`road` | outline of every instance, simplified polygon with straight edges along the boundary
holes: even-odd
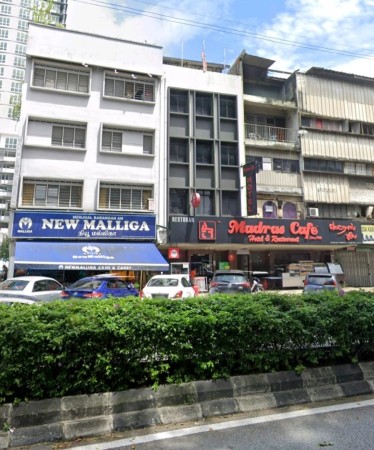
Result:
[[[99,440],[81,441],[79,446],[73,443],[50,446],[34,446],[40,450],[68,448],[72,450],[107,450],[111,449],[150,450],[313,450],[326,447],[338,450],[365,450],[374,449],[374,429],[373,425],[374,409],[374,395],[336,402],[329,402],[315,406],[293,407],[262,412],[248,416],[243,415],[220,418],[207,422],[167,427],[162,427],[158,429],[135,431],[124,433],[119,437],[104,442]]]

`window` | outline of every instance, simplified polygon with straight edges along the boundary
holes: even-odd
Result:
[[[118,131],[109,129],[103,129],[102,142],[102,150],[110,151],[115,152],[122,152],[122,131]]]
[[[238,151],[237,146],[236,144],[226,143],[221,143],[221,165],[236,166],[238,163]]]
[[[374,136],[374,124],[362,124],[362,134],[367,135]]]
[[[170,214],[180,214],[187,215],[188,213],[188,208],[189,204],[188,197],[188,190],[184,189],[170,189]]]
[[[23,81],[24,80],[24,76],[25,72],[23,69],[13,69],[12,78],[14,79]]]
[[[22,83],[16,82],[12,82],[11,87],[11,92],[14,93],[21,93],[22,91]]]
[[[10,18],[4,17],[0,17],[0,26],[7,27],[9,27],[10,22]]]
[[[188,156],[188,140],[184,139],[178,139],[172,138],[170,141],[170,161],[174,162],[178,162],[187,163],[189,159]]]
[[[29,20],[30,18],[30,11],[29,9],[25,9],[21,8],[19,13],[19,17],[22,19]]]
[[[20,6],[25,8],[29,8],[31,5],[31,0],[21,0]]]
[[[26,65],[26,61],[25,57],[17,56],[15,56],[14,59],[14,65],[15,67],[19,67],[24,68]]]
[[[231,118],[236,118],[236,97],[220,96],[220,117]]]
[[[202,164],[213,164],[214,162],[213,149],[213,143],[209,141],[197,141],[196,144],[196,162]]]
[[[308,159],[304,159],[304,170],[309,170],[319,172],[343,173],[343,162],[340,161],[330,160]]]
[[[197,190],[200,195],[201,202],[198,208],[196,208],[196,214],[199,215],[213,215],[215,214],[214,193],[213,191],[205,190]]]
[[[19,42],[25,44],[27,43],[27,33],[21,32],[17,32],[17,39],[16,37],[17,42]]]
[[[109,210],[134,211],[149,211],[149,201],[153,196],[153,189],[149,186],[142,186],[122,185],[102,183],[100,184],[99,203],[99,208]]]
[[[1,41],[0,44],[0,51],[6,52],[7,50],[7,42],[3,41]]]
[[[33,74],[33,79],[32,86],[50,89],[80,93],[89,93],[89,84],[90,76],[87,71],[76,69],[71,69],[63,67],[56,67],[45,65],[35,64]]]
[[[5,64],[6,60],[6,55],[2,54],[0,54],[0,64]]]
[[[18,44],[16,45],[15,54],[25,56],[26,54],[26,46],[21,44]]]
[[[22,193],[22,206],[35,207],[45,207],[49,208],[53,207],[60,208],[82,208],[82,200],[83,182],[76,182],[48,180],[36,180],[24,179]]]
[[[19,20],[18,23],[18,30],[25,31],[29,30],[28,29],[28,21],[23,20]]]
[[[6,138],[5,143],[5,148],[8,149],[15,149],[17,148],[17,144],[18,142],[17,138]]]
[[[52,146],[57,146],[79,148],[85,148],[86,128],[83,126],[56,124],[52,126],[52,133],[51,142]]]
[[[275,171],[289,173],[298,173],[300,172],[299,167],[299,161],[295,160],[282,159],[274,158],[273,161],[273,170]]]
[[[247,156],[246,158],[246,162],[255,161],[256,161],[258,171],[261,170],[271,171],[272,169],[272,162],[271,158],[259,157],[251,157]]]
[[[154,133],[135,130],[112,129],[108,127],[103,127],[102,140],[102,145],[101,150],[106,151],[120,153],[131,153],[135,154],[152,155],[154,154]]]
[[[118,76],[116,77],[106,74],[105,78],[105,82],[104,95],[106,96],[124,99],[129,100],[134,100],[148,102],[154,102],[154,82],[150,82],[141,80],[142,79],[137,80],[135,75],[135,79],[131,78],[122,77]]]
[[[208,94],[206,94],[196,93],[196,114],[198,115],[211,116],[212,114],[212,96]]]
[[[4,76],[4,67],[1,67],[0,70],[0,76]]]
[[[4,29],[0,29],[0,38],[3,39],[8,39],[9,34],[9,30]]]
[[[0,5],[0,14],[9,15],[11,14],[11,6],[5,5]]]
[[[266,218],[277,218],[277,209],[275,203],[271,201],[268,201],[264,203],[263,208],[263,217]]]
[[[188,95],[187,91],[182,91],[174,90],[170,92],[170,111],[173,112],[184,113],[188,113],[189,108],[188,107]]]
[[[239,197],[238,192],[233,192],[226,191],[222,192],[222,215],[236,216],[240,214],[239,209]]]

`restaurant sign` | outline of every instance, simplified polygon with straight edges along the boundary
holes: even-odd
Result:
[[[359,222],[339,220],[308,219],[304,220],[294,219],[265,219],[194,217],[184,217],[172,216],[170,220],[170,241],[175,242],[196,242],[213,241],[217,243],[260,244],[299,244],[318,245],[362,243],[362,234]]]
[[[15,211],[12,231],[12,237],[16,238],[31,239],[35,238],[72,239],[147,239],[151,240],[155,239],[155,216],[149,215],[131,215],[92,213],[77,212],[77,213],[66,212],[38,211]]]

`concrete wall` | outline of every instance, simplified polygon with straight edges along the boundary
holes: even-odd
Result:
[[[19,405],[7,404],[0,406],[0,429],[9,431],[0,432],[0,449],[53,441],[65,441],[92,436],[100,436],[119,431],[200,420],[205,418],[285,406],[332,400],[347,397],[374,393],[374,362],[307,369],[299,375],[292,371],[232,377],[226,380],[206,381],[199,381],[177,385],[162,386],[156,391],[149,388],[136,389],[120,392],[86,395],[20,403]]]

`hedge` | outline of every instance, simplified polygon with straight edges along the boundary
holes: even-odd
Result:
[[[276,293],[236,296],[210,296],[178,301],[160,299],[144,300],[137,298],[56,302],[39,305],[0,305],[0,403],[19,400],[52,398],[73,395],[117,391],[140,387],[199,380],[224,378],[229,376],[285,370],[301,370],[305,367],[313,367],[327,363],[354,362],[370,359],[374,356],[374,294],[362,291],[352,291],[341,297],[329,292],[306,296]]]

